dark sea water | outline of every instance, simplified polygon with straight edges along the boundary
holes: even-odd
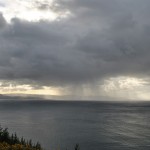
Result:
[[[35,142],[39,141],[46,150],[65,150],[66,147],[69,150],[73,150],[74,144],[79,143],[81,150],[150,150],[150,103],[135,102],[131,103],[127,102],[126,103],[108,102],[71,102],[49,101],[4,101],[0,103],[0,124],[4,127],[8,127],[10,132],[16,132],[20,137],[23,136],[28,139],[32,138]]]

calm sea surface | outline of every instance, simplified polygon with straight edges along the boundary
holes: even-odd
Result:
[[[73,150],[74,144],[79,143],[81,150],[150,150],[150,103],[141,103],[137,102],[131,103],[125,103],[93,102],[78,102],[42,101],[38,101],[20,101],[6,101],[0,102],[0,124],[4,127],[8,127],[10,132],[12,133],[16,132],[20,137],[23,136],[28,139],[32,138],[35,142],[39,141],[46,150],[65,150],[66,147],[69,150]]]

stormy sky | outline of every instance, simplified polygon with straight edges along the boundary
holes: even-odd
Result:
[[[81,99],[123,99],[132,99],[149,100],[150,96],[149,92],[150,88],[150,21],[149,17],[150,11],[150,0],[31,0],[13,0],[0,0],[0,93],[17,93],[54,95],[62,97],[68,95]]]

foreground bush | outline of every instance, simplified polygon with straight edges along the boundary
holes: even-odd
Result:
[[[32,140],[28,140],[30,141],[24,139],[23,136],[21,139],[16,136],[18,135],[14,134],[10,135],[7,128],[4,129],[0,127],[0,150],[44,150],[40,147],[42,146],[38,143],[34,144],[33,145]]]
[[[38,143],[34,144],[33,145],[32,140],[26,140],[22,137],[23,138],[18,138],[16,134],[17,133],[10,135],[7,128],[3,129],[0,125],[0,150],[43,150],[40,144]],[[80,148],[78,144],[76,144],[74,148],[74,150],[80,150]]]

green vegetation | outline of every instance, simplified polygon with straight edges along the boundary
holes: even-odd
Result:
[[[16,134],[17,133],[13,134],[10,135],[7,128],[3,129],[0,125],[0,150],[43,150],[43,149],[39,143],[38,142],[35,144],[33,144],[32,140],[26,140],[22,137],[23,138],[18,138]],[[74,148],[74,150],[80,150],[79,144],[76,144]]]
[[[24,139],[23,136],[21,139],[17,137],[16,133],[11,135],[9,133],[7,128],[4,129],[0,127],[0,150],[43,150],[40,144],[39,143],[33,144],[31,139],[30,141],[29,139],[29,141]]]

